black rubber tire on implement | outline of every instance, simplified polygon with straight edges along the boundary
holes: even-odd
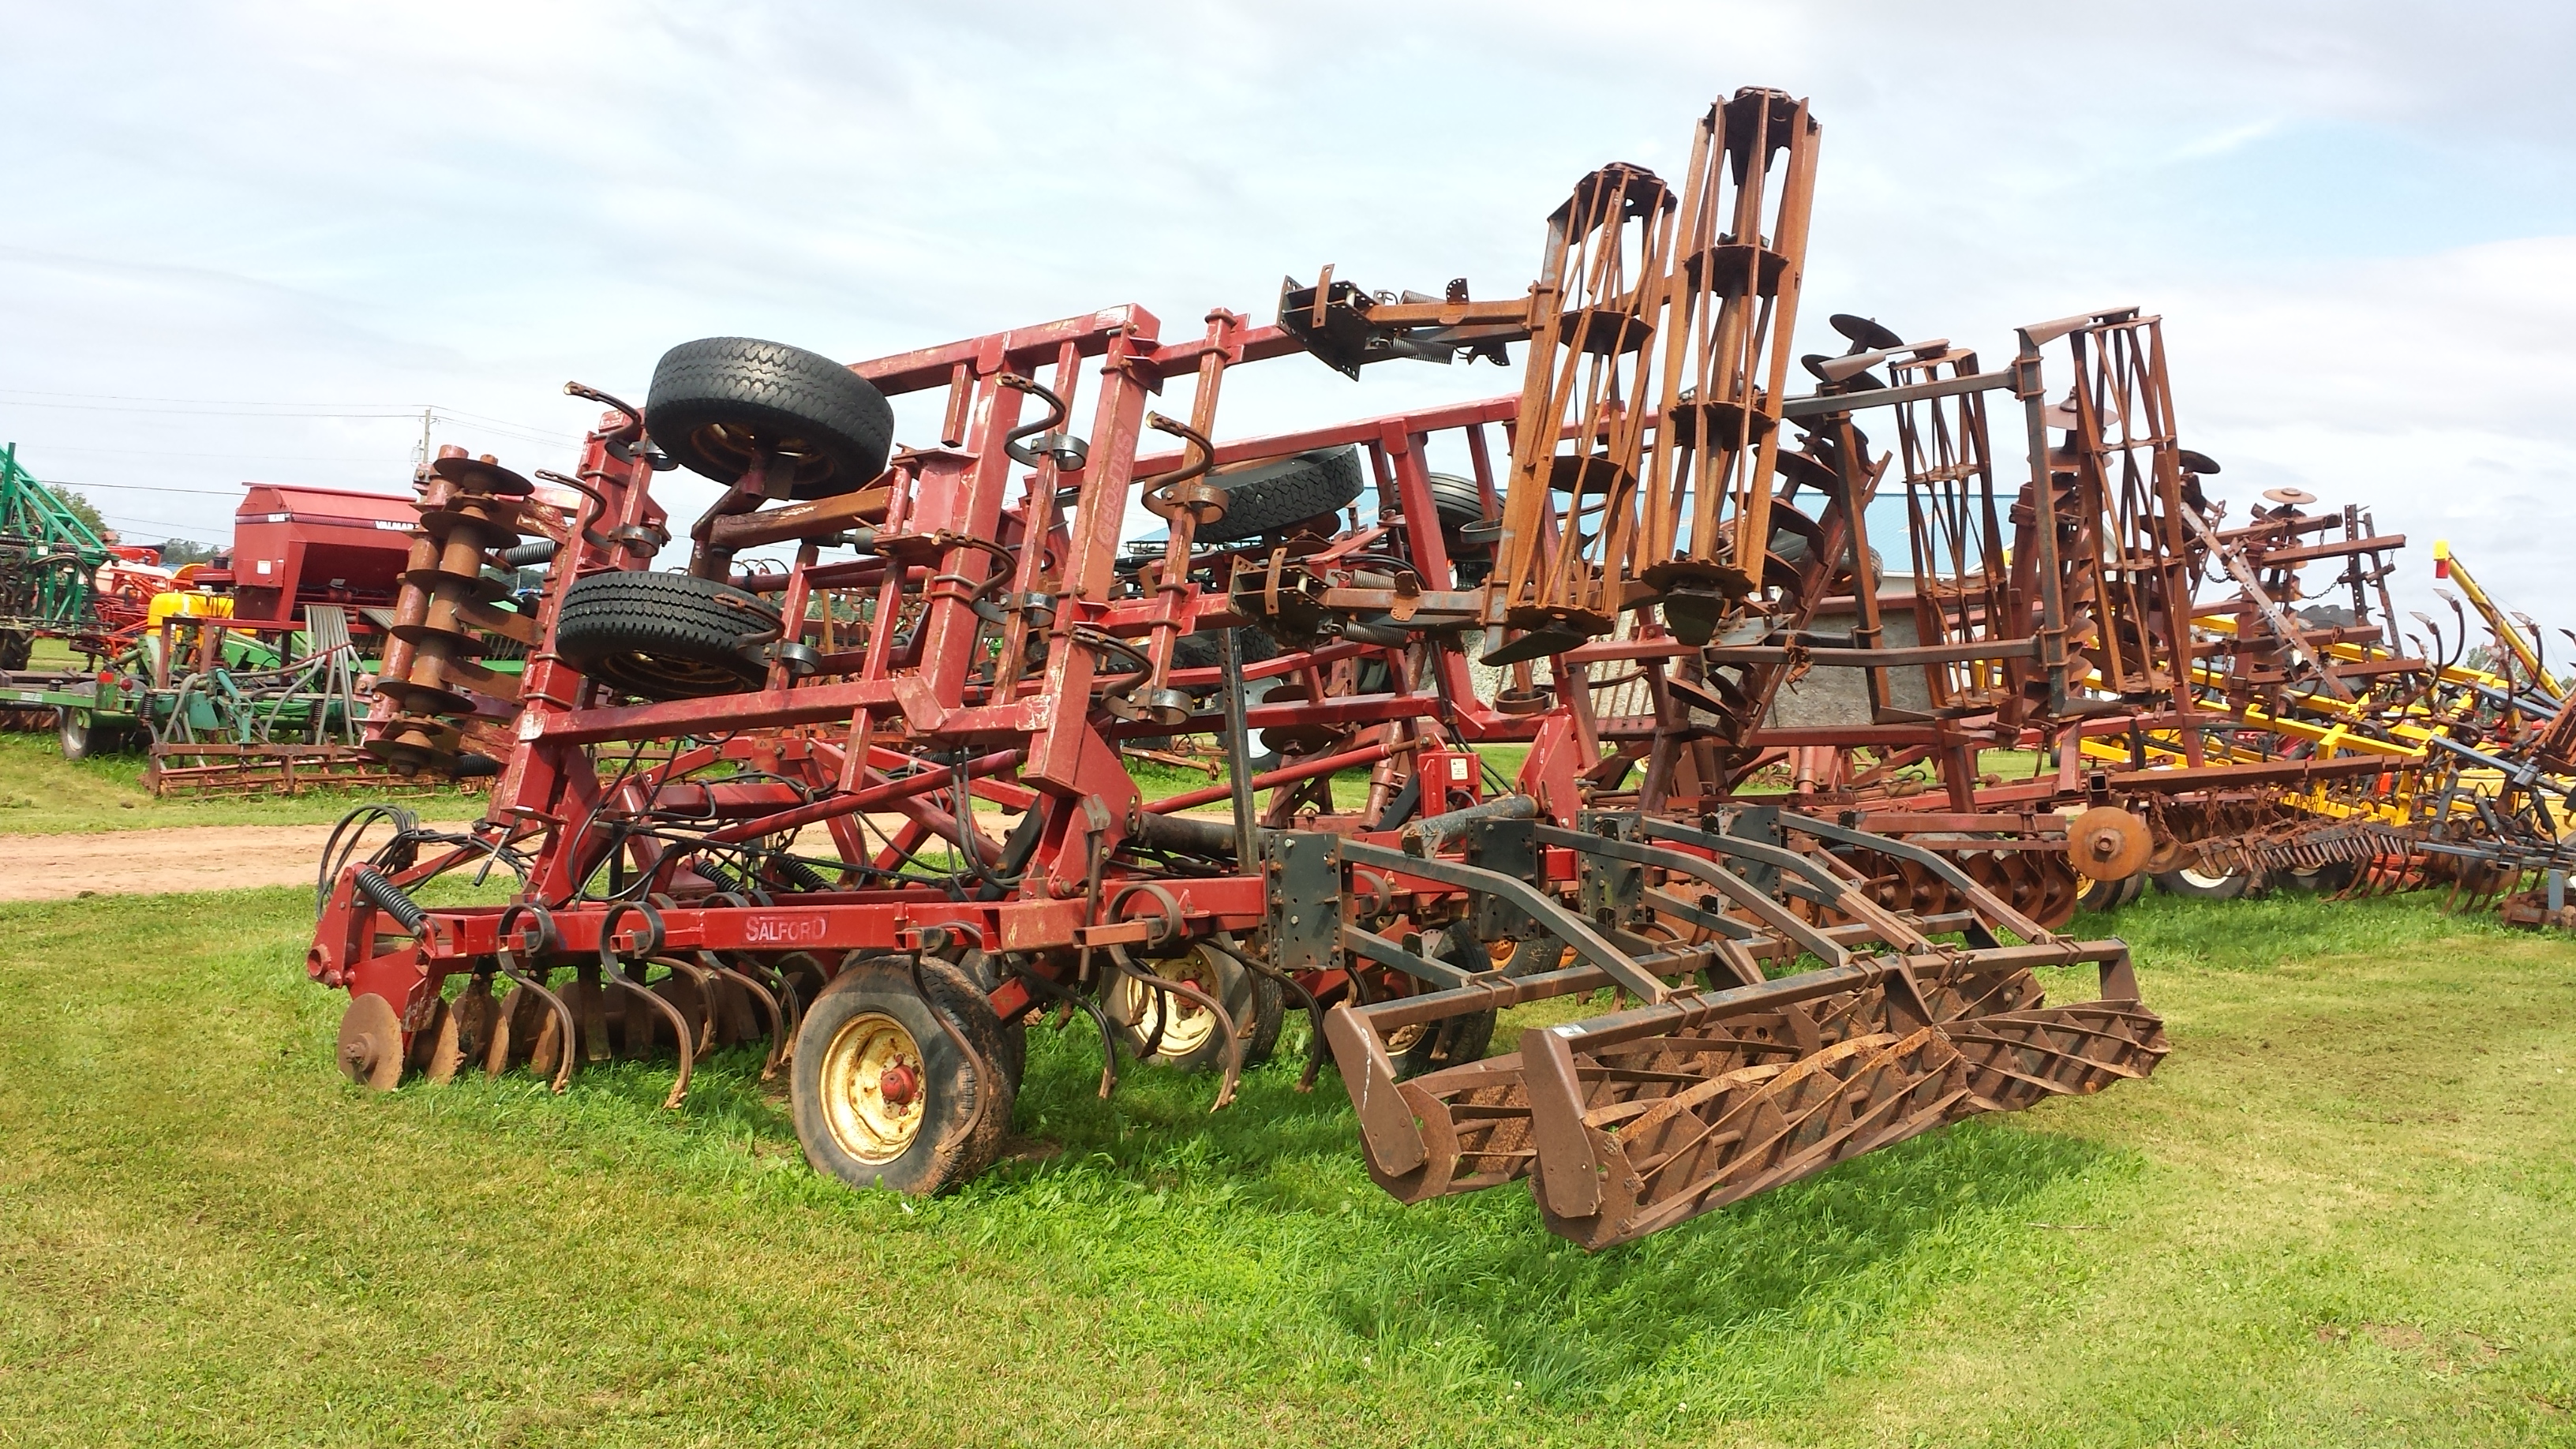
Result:
[[[1251,539],[1339,511],[1359,496],[1365,480],[1357,448],[1343,447],[1314,450],[1284,458],[1218,468],[1207,479],[1227,493],[1227,512],[1223,518],[1197,528],[1192,536],[1195,543],[1222,543]]]
[[[1254,991],[1258,1007],[1253,1033],[1244,1043],[1243,1063],[1245,1071],[1267,1064],[1275,1055],[1286,1014],[1286,993],[1277,981],[1255,974]]]
[[[0,629],[0,670],[21,670],[27,668],[32,652],[33,634],[26,631]]]
[[[568,590],[555,630],[555,651],[574,669],[617,690],[657,701],[738,693],[762,684],[766,669],[758,647],[780,636],[779,611],[759,596],[718,581],[677,574],[608,571],[577,580]]]
[[[1431,473],[1427,479],[1440,524],[1453,533],[1460,528],[1483,521],[1485,515],[1482,493],[1474,479],[1451,474]]]
[[[2190,899],[2213,900],[2232,900],[2244,896],[2252,884],[2252,877],[2242,872],[2221,877],[2206,876],[2191,867],[2155,875],[2155,884],[2165,892]]]
[[[2152,885],[2152,879],[2144,870],[2117,880],[2098,880],[2080,876],[2086,886],[2077,903],[2082,909],[2098,912],[2107,912],[2130,904],[2141,898]]]
[[[970,948],[958,959],[958,968],[988,997],[1008,979],[1008,968],[1013,958]],[[1005,1062],[1013,1082],[1021,1082],[1025,1078],[1027,1012],[1012,1020],[1000,1024]]]
[[[1400,1081],[1451,1066],[1480,1060],[1488,1050],[1497,1022],[1497,1013],[1490,1008],[1429,1023],[1400,1050],[1390,1053],[1396,1076]]]
[[[1222,638],[1220,630],[1207,630],[1183,635],[1175,642],[1172,659],[1175,668],[1216,668],[1222,666]],[[1253,625],[1235,629],[1240,661],[1247,665],[1275,657],[1279,651],[1277,643],[1268,633]]]
[[[814,1002],[800,1026],[791,1079],[793,1114],[800,1142],[812,1166],[855,1187],[884,1187],[913,1196],[930,1196],[980,1174],[995,1161],[1009,1130],[1017,1089],[1006,1069],[1001,1028],[981,993],[960,969],[933,959],[919,963],[928,998],[916,987],[913,970],[902,958],[882,957],[848,964]],[[835,1133],[825,1099],[826,1081],[844,1033],[878,1030],[890,1019],[917,1048],[921,1074],[919,1127],[900,1150],[873,1161]],[[957,1027],[994,1079],[982,1082],[938,1021],[942,1015]],[[980,1118],[975,1111],[979,1094],[986,1102]]]
[[[89,711],[57,707],[58,745],[65,761],[77,761],[114,752],[121,748],[124,737],[121,728],[102,723]]]
[[[645,412],[652,441],[681,465],[720,482],[732,483],[747,470],[753,450],[795,459],[794,499],[815,499],[855,492],[885,471],[894,427],[891,407],[875,386],[828,357],[784,344],[740,337],[715,337],[684,343],[667,351],[656,367]]]
[[[2302,894],[2330,894],[2342,891],[2350,885],[2358,868],[2351,862],[2333,862],[2303,871],[2285,869],[2272,873],[2273,889]]]
[[[1205,974],[1174,976],[1183,967],[1167,962],[1140,962],[1144,970],[1206,989],[1211,975],[1216,989],[1207,992],[1223,1006],[1239,1032],[1249,1023],[1252,1032],[1243,1041],[1243,1065],[1247,1070],[1271,1059],[1284,1021],[1285,994],[1275,981],[1247,970],[1226,953],[1208,948],[1196,954]],[[1186,1072],[1222,1071],[1227,1048],[1220,1032],[1211,1029],[1179,1051],[1173,1033],[1167,1031],[1150,1058],[1144,1055],[1161,994],[1120,973],[1104,980],[1101,1003],[1124,1050],[1136,1059]],[[1190,1020],[1176,1011],[1175,1024]],[[1183,1007],[1195,1016],[1195,1007]]]
[[[1482,1059],[1488,1051],[1499,1014],[1493,1009],[1484,1009],[1427,1023],[1408,1039],[1388,1043],[1392,1065],[1399,1080]],[[1481,942],[1462,930],[1450,935],[1440,957],[1472,973],[1489,970],[1492,958]]]

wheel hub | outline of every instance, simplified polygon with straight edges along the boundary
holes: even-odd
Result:
[[[821,1070],[821,1096],[826,1126],[842,1149],[862,1162],[883,1163],[902,1155],[919,1135],[924,1117],[923,1064],[918,1043],[903,1023],[882,1012],[866,1012],[853,1017],[835,1034],[826,1048]]]
[[[1152,1041],[1158,1020],[1162,1025],[1155,1055],[1170,1059],[1185,1058],[1207,1046],[1217,1029],[1216,1016],[1194,1001],[1128,979],[1130,1019],[1142,1037]],[[1158,973],[1215,998],[1222,989],[1214,972],[1197,953],[1188,958],[1163,966]]]
[[[338,1032],[336,1056],[341,1070],[351,1081],[378,1091],[391,1090],[399,1081],[404,1065],[404,1040],[401,1019],[383,997],[371,994],[353,995]]]

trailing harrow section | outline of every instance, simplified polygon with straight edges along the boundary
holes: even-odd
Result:
[[[396,810],[354,814],[324,860],[310,975],[349,994],[339,1061],[358,1082],[531,1068],[562,1088],[586,1062],[669,1052],[676,1106],[703,1052],[760,1039],[813,1165],[852,1183],[933,1193],[989,1165],[1007,1131],[1032,1021],[1087,1022],[1102,1037],[1104,1092],[1124,1057],[1219,1073],[1218,1106],[1304,1015],[1310,1085],[1330,1058],[1351,1097],[1371,1173],[1406,1200],[1527,1178],[1551,1229],[1598,1249],[1952,1121],[2150,1073],[2166,1048],[2120,942],[2061,935],[2085,882],[2135,876],[2148,831],[2078,748],[2089,730],[2171,730],[2200,765],[2185,489],[2155,318],[2128,307],[2023,328],[2010,366],[1839,316],[1849,353],[1803,360],[1817,390],[1792,397],[1788,370],[1819,133],[1804,101],[1748,89],[1705,113],[1679,187],[1630,165],[1585,176],[1548,221],[1537,286],[1503,301],[1288,281],[1271,324],[1220,308],[1180,339],[1130,305],[848,365],[769,341],[710,337],[667,352],[641,408],[575,385],[607,410],[562,486],[582,501],[567,525],[497,459],[442,458],[424,483],[367,732],[371,752],[412,776],[491,772],[489,811],[469,833],[430,832]],[[1501,361],[1523,348],[1518,394],[1220,442],[1220,393],[1235,368],[1311,356],[1356,377],[1385,359]],[[1228,766],[1205,790],[1145,801],[1123,751],[1210,738]],[[1908,535],[1873,543],[1871,503],[1891,475],[1854,420],[1896,410]],[[2016,487],[1985,438],[1984,403],[1999,392],[2022,408],[2030,472]],[[677,535],[653,492],[674,466],[725,485],[719,502]],[[2037,739],[2067,763],[2008,787],[1979,775],[1978,752]],[[1556,997],[1585,1004],[1490,1056],[1501,1010]],[[547,582],[524,611],[500,610],[484,580],[544,562]],[[2039,972],[2089,966],[2096,998],[2051,1004]],[[1121,546],[1130,502],[1162,520],[1160,538]],[[1148,412],[1149,397],[1186,381],[1187,420]],[[1482,749],[1523,747],[1510,779]]]
[[[136,745],[146,753],[145,784],[157,794],[234,795],[355,787],[380,791],[429,785],[438,777],[395,773],[360,737],[379,679],[399,693],[404,679],[378,675],[378,655],[388,646],[409,647],[390,632],[414,527],[447,528],[434,506],[426,517],[412,496],[256,483],[245,487],[230,552],[171,573],[136,560],[151,550],[111,550],[92,568],[74,550],[56,554],[53,578],[95,584],[54,598],[43,634],[66,639],[82,660],[0,675],[0,704],[12,706],[20,727],[53,728],[67,760]],[[470,584],[477,608],[513,619],[470,666],[489,674],[519,667],[501,656],[529,634],[528,619],[511,613],[509,562],[499,557]],[[531,508],[561,532],[560,510]],[[432,468],[424,471],[422,489],[445,486]],[[488,734],[509,719],[497,710],[482,726]],[[8,544],[0,540],[0,574],[9,573]]]
[[[1531,824],[1514,843],[1567,852],[1595,921],[1549,916],[1550,938],[1570,943],[1557,965],[1524,975],[1460,977],[1445,989],[1335,1011],[1328,1028],[1358,1114],[1372,1176],[1406,1202],[1530,1177],[1550,1228],[1593,1249],[1626,1241],[1973,1113],[2018,1109],[2050,1095],[2083,1094],[2151,1072],[2166,1051],[2160,1020],[2141,1006],[2126,948],[2116,941],[2072,942],[2032,923],[1934,854],[1765,809],[1682,824],[1643,816],[1587,817],[1576,831]],[[1388,1046],[1462,1008],[1479,1012],[1603,986],[1636,993],[1637,1007],[1568,1025],[1525,1028],[1516,1051],[1402,1079]],[[1952,885],[1965,908],[1933,917],[1883,910],[1833,844],[1891,849]],[[2096,966],[2101,1000],[2049,1008],[2033,967]],[[1375,848],[1342,842],[1339,853],[1406,871]],[[1702,928],[1698,944],[1666,933],[1676,920]],[[1466,884],[1465,868],[1415,866]],[[1805,959],[1811,969],[1769,975],[1780,963]]]

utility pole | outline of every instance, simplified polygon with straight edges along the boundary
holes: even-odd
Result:
[[[434,417],[434,408],[424,408],[422,416],[422,425],[420,442],[418,447],[417,462],[418,467],[426,468],[432,457],[432,428]]]

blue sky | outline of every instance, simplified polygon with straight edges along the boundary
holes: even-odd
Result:
[[[709,332],[763,334],[853,359],[1135,300],[1183,332],[1212,304],[1265,314],[1281,275],[1331,261],[1368,286],[1518,291],[1534,269],[1541,219],[1580,172],[1614,158],[1677,169],[1693,116],[1712,98],[1753,83],[1808,95],[1825,131],[1804,340],[1825,351],[1824,314],[1847,309],[2003,353],[2013,324],[2129,301],[2164,314],[2186,440],[2223,462],[2226,498],[2285,483],[2373,508],[2383,528],[2450,538],[2514,606],[2576,626],[2576,582],[2560,560],[2576,464],[2576,247],[2576,17],[2567,6],[2337,4],[1993,5],[1136,5],[30,4],[0,5],[12,90],[0,161],[0,434],[40,476],[79,482],[133,535],[220,533],[244,478],[397,489],[426,403],[444,409],[437,435],[529,468],[561,464],[590,411],[557,391],[567,376],[638,394],[664,346]],[[1360,384],[1289,361],[1237,378],[1220,431],[1238,434],[1508,389],[1496,369],[1381,368]],[[2429,547],[2415,548],[2403,592],[2429,608]]]

